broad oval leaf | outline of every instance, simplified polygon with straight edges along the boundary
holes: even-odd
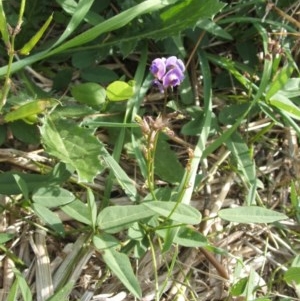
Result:
[[[300,267],[291,267],[285,272],[284,277],[285,281],[289,284],[293,284],[294,283],[298,285],[300,284]]]
[[[241,207],[224,209],[220,210],[218,214],[220,218],[228,221],[240,223],[271,223],[289,218],[285,214],[261,207],[257,206],[247,206],[245,207]]]
[[[104,103],[106,99],[106,94],[105,89],[101,86],[99,84],[90,82],[91,83],[84,83],[76,85],[77,86],[72,87],[71,92],[72,96],[78,101],[82,103],[86,104],[90,106],[98,106]]]
[[[108,86],[106,89],[107,97],[110,101],[122,101],[127,100],[133,96],[134,94],[134,87],[125,82],[121,81],[115,81],[109,85]]]
[[[46,207],[43,206],[39,204],[33,203],[32,206],[32,208],[36,214],[46,225],[50,227],[57,233],[62,236],[64,236],[65,233],[63,225],[61,221],[58,216]]]
[[[47,152],[61,160],[63,162],[70,165],[75,168],[78,174],[80,182],[92,182],[94,178],[103,168],[99,159],[101,144],[98,139],[91,134],[89,130],[80,127],[73,122],[61,119],[52,119],[48,117],[40,129],[43,143]]]
[[[104,232],[99,235],[94,235],[93,238],[93,243],[95,247],[99,250],[102,250],[110,248],[115,248],[119,246],[120,246],[120,242],[113,236]]]
[[[115,274],[128,290],[136,297],[140,299],[142,294],[140,286],[136,277],[133,271],[132,266],[128,257],[128,256],[122,253],[118,252],[112,248],[110,248],[105,250],[101,250],[102,258],[111,271]]]
[[[198,210],[191,206],[186,204],[181,204],[183,203],[178,204],[174,202],[160,201],[154,201],[152,202],[148,202],[144,203],[144,205],[158,214],[180,223],[191,224],[196,224],[200,223],[201,219],[201,214]]]
[[[80,222],[81,222],[87,225],[92,225],[90,214],[90,211],[87,204],[85,204],[81,201],[78,199],[76,199],[76,200],[66,205],[61,207],[62,211],[65,213],[69,216]]]
[[[100,229],[105,231],[109,233],[116,233],[125,228],[127,228],[133,223],[140,220],[145,219],[152,217],[155,213],[151,210],[147,208],[143,203],[139,205],[133,205],[117,206],[107,207],[102,210],[98,216],[97,223]]]
[[[184,226],[181,226],[174,236],[172,242],[182,246],[194,248],[201,247],[205,247],[209,244],[206,238],[198,231],[192,228]],[[166,238],[167,236],[167,231],[170,229],[160,229],[155,232],[161,237]]]
[[[56,186],[49,186],[47,187],[42,187],[38,189],[34,192],[32,196],[32,200],[36,203],[49,208],[58,207],[69,203],[75,200],[75,196],[69,191],[60,187]]]

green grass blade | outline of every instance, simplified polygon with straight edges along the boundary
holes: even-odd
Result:
[[[205,114],[203,122],[200,126],[202,130],[194,151],[192,162],[189,170],[186,170],[185,176],[183,178],[184,180],[180,183],[179,191],[184,191],[182,198],[182,203],[187,204],[190,202],[191,196],[193,192],[197,172],[203,152],[205,148],[206,142],[209,134],[212,115],[212,86],[210,69],[207,57],[205,51],[199,50],[199,56],[204,83],[204,110]],[[188,183],[188,187],[189,188],[185,189],[186,183]]]
[[[80,0],[77,4],[74,0],[74,4],[75,6],[73,12],[72,17],[67,26],[65,30],[59,38],[52,47],[52,48],[58,45],[71,35],[79,25],[85,17],[94,2],[94,0]],[[58,0],[59,4],[62,6],[66,5],[66,1],[60,0]]]

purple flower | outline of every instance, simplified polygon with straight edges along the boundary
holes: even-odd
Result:
[[[166,88],[170,87],[174,87],[180,85],[184,78],[184,74],[185,68],[183,61],[179,59],[175,56],[172,56],[168,58],[160,58],[154,59],[150,67],[150,72],[154,75],[155,79],[153,82],[156,86],[157,85],[161,92],[163,93]]]
[[[166,71],[166,63],[165,65],[166,59],[164,58],[156,58],[158,59],[154,59],[150,67],[150,70],[151,72],[157,79],[162,80],[162,78],[164,75]]]

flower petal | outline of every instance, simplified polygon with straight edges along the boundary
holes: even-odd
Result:
[[[177,67],[174,68],[169,70],[165,75],[162,80],[164,88],[165,87],[170,87],[168,86],[174,87],[180,85],[181,81],[182,82],[184,78],[183,72],[182,74],[181,70]]]
[[[164,58],[158,58],[153,60],[151,65],[150,67],[150,71],[154,76],[160,80],[161,80],[163,76],[164,76],[166,71],[166,67],[165,63],[166,59]]]

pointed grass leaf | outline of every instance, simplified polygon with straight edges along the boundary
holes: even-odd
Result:
[[[42,187],[33,192],[32,199],[35,203],[49,208],[58,207],[65,205],[75,200],[75,197],[73,193],[63,188],[56,186],[50,186],[46,187]]]
[[[72,17],[64,31],[56,42],[52,47],[53,47],[59,44],[71,35],[74,31],[77,28],[88,13],[94,1],[95,0],[80,0],[78,3],[74,1],[57,0],[56,2],[58,2],[66,12],[71,14],[73,16]]]
[[[132,20],[140,15],[154,11],[169,5],[169,3],[164,3],[160,0],[153,0],[149,1],[145,1],[126,10],[107,20],[75,36],[75,37],[59,46],[51,51],[51,54],[55,54],[77,46],[81,46],[95,39],[102,34],[108,32],[115,30],[124,26]]]
[[[37,216],[48,226],[54,230],[55,232],[61,236],[64,236],[65,234],[64,227],[61,221],[57,215],[46,207],[36,203],[32,203],[32,208]]]
[[[145,202],[144,205],[157,214],[170,219],[177,222],[187,224],[196,224],[200,223],[201,219],[201,215],[199,211],[190,205],[172,202],[164,201],[154,201],[152,202]]]
[[[88,205],[83,203],[83,202],[78,199],[76,199],[76,200],[66,205],[61,207],[61,210],[66,214],[72,218],[78,221],[87,225],[92,225],[90,217],[90,213],[89,210]]]
[[[243,207],[231,208],[225,209],[221,209],[218,213],[219,217],[225,220],[232,222],[243,223],[247,224],[254,223],[271,223],[282,220],[287,219],[287,217],[285,214],[261,207],[257,206],[247,206]]]
[[[237,168],[243,175],[247,182],[247,184],[255,184],[256,180],[256,175],[254,162],[251,158],[250,155],[250,151],[247,145],[242,138],[236,131],[227,141],[226,144],[228,148],[231,152],[237,164]]]
[[[134,87],[125,82],[121,81],[115,81],[108,85],[106,89],[107,97],[110,101],[122,101],[130,99],[134,94]]]
[[[106,93],[104,88],[98,84],[96,83],[88,82],[90,83],[85,83],[79,84],[71,88],[71,93],[72,95],[78,102],[86,104],[90,106],[95,107],[99,106],[105,103],[106,97]]]
[[[53,14],[51,14],[46,21],[34,36],[23,46],[19,52],[20,54],[24,55],[28,55],[30,52],[39,41],[42,37],[45,32],[49,26],[53,18]]]
[[[143,203],[139,205],[135,205],[113,206],[104,208],[99,214],[97,219],[97,223],[100,229],[106,232],[111,233],[116,233],[123,229],[128,227],[135,222],[140,220],[147,219],[155,215],[153,211],[147,208]]]
[[[135,276],[128,256],[122,253],[118,252],[112,248],[110,248],[101,251],[103,261],[104,261],[109,268],[119,279],[128,290],[137,298],[141,298],[142,292],[136,276]]]
[[[290,78],[294,70],[294,67],[291,65],[289,64],[285,66],[275,75],[275,77],[272,81],[269,87],[265,97],[266,101],[267,101],[280,90],[282,89]]]
[[[160,26],[153,37],[158,38],[176,35],[181,31],[188,28],[194,28],[201,19],[207,19],[211,18],[221,10],[225,5],[225,4],[216,0],[212,0],[208,1],[204,0],[188,0],[184,1],[178,1],[178,5],[177,3],[170,8],[165,10],[161,15],[162,23],[157,25]]]
[[[92,135],[89,130],[80,127],[74,123],[66,120],[53,120],[49,117],[48,117],[40,129],[43,143],[47,152],[61,160],[63,162],[70,165],[75,168],[78,174],[80,182],[92,182],[96,176],[103,168],[99,160],[100,149],[101,145],[97,138]]]
[[[279,92],[274,95],[273,95],[269,101],[270,104],[275,107],[280,111],[282,111],[286,113],[295,119],[300,120],[300,111],[299,107],[294,104],[290,99],[285,96],[280,92]]]
[[[66,50],[75,47],[80,46],[80,47],[89,42],[94,40],[102,34],[108,32],[118,29],[124,26],[137,17],[143,14],[149,13],[160,9],[172,4],[167,1],[155,0],[150,1],[145,1],[130,8],[126,10],[79,34],[70,40],[63,43],[57,47],[52,50],[47,49],[38,53],[21,60],[13,63],[11,67],[11,72],[15,72],[33,63],[46,58],[65,51]],[[3,66],[5,67],[0,67],[0,77],[6,74],[7,70],[7,66]],[[119,44],[119,38],[114,44]],[[139,37],[134,36],[133,39],[139,39]]]
[[[20,271],[14,268],[13,267],[13,271],[16,277],[16,286],[19,287],[24,301],[32,301],[32,295],[31,290],[24,277]],[[14,298],[10,300],[14,300],[13,301],[17,300],[17,297],[15,300]],[[9,299],[10,298],[6,299],[9,300]]]
[[[73,290],[75,284],[74,281],[70,281],[66,284],[60,289],[52,296],[45,301],[69,301],[70,299],[70,293],[72,292],[72,288]]]

